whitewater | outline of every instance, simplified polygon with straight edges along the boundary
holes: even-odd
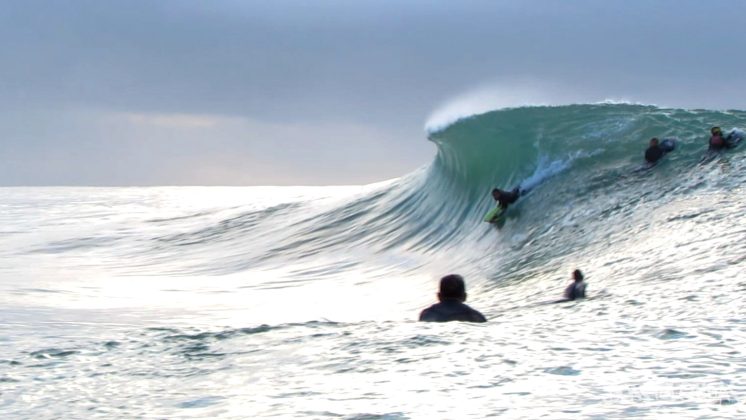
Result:
[[[424,419],[483,418],[744,418],[746,414],[746,321],[744,310],[746,251],[746,159],[744,146],[707,156],[708,129],[717,124],[726,131],[746,128],[746,112],[680,109],[610,103],[507,108],[469,116],[430,129],[427,138],[438,147],[433,161],[409,175],[365,186],[298,187],[0,188],[0,412],[3,418],[262,418]],[[435,302],[438,278],[454,272],[465,276],[469,303],[489,318],[486,324],[416,322],[420,310]],[[529,192],[508,210],[506,223],[499,227],[481,221],[493,204],[490,189],[520,186]],[[639,170],[649,138],[678,138],[678,148],[650,170]],[[556,304],[576,267],[587,275],[588,299]]]

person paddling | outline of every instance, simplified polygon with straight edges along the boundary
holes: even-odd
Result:
[[[665,154],[674,150],[676,146],[676,140],[671,138],[664,139],[663,141],[659,141],[658,137],[654,137],[650,140],[648,149],[646,149],[645,154],[645,158],[646,162],[652,165],[657,163]]]
[[[645,152],[645,160],[649,163],[654,164],[663,157],[664,153],[663,149],[660,147],[658,138],[655,137],[650,140],[648,149]]]
[[[716,151],[732,147],[729,141],[731,136],[724,137],[721,128],[717,126],[711,128],[711,136],[709,140],[709,149]]]
[[[516,187],[510,192],[502,190],[495,188],[492,191],[492,196],[495,200],[500,208],[504,210],[508,208],[509,205],[515,203],[521,195],[520,187]]]
[[[584,280],[584,275],[579,269],[575,269],[573,273],[573,283],[567,286],[565,290],[564,295],[567,300],[575,300],[579,298],[586,298],[586,288],[587,284]]]

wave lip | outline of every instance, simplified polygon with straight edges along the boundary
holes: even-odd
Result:
[[[441,131],[462,120],[477,117],[495,111],[501,111],[521,108],[544,107],[563,107],[575,105],[624,105],[659,106],[650,102],[635,100],[622,97],[600,97],[588,100],[589,96],[582,93],[574,92],[543,82],[528,82],[524,81],[509,85],[482,87],[456,97],[434,110],[427,119],[424,128],[426,133],[431,134]]]

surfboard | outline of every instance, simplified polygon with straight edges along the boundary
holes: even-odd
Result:
[[[669,152],[675,150],[678,140],[674,138],[665,138],[659,143],[660,148],[664,151],[664,155]]]
[[[744,138],[744,132],[735,129],[730,132],[726,138],[726,142],[728,142],[730,148],[737,146]]]
[[[639,172],[646,171],[651,169],[657,165],[657,162],[653,163],[649,162],[644,162],[641,166],[636,168],[631,171],[632,174],[639,173]]]
[[[483,220],[485,222],[492,223],[496,223],[502,219],[504,215],[505,211],[500,206],[496,206],[496,207],[488,212],[485,216]]]

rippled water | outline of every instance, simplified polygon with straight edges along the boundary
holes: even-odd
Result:
[[[581,251],[601,256],[587,272],[592,297],[582,302],[545,304],[560,294],[566,277],[544,265],[545,273],[523,278],[519,272],[503,283],[468,276],[472,304],[491,318],[489,324],[425,324],[414,322],[419,310],[433,301],[439,263],[421,264],[421,275],[404,269],[398,274],[376,275],[377,266],[305,282],[294,277],[297,266],[219,275],[139,275],[126,263],[113,264],[116,254],[132,252],[142,239],[116,239],[124,244],[91,246],[99,239],[77,240],[74,250],[60,251],[54,229],[68,230],[60,220],[105,236],[101,229],[125,232],[138,220],[150,219],[153,214],[210,212],[226,203],[156,206],[139,214],[111,205],[109,213],[99,212],[100,203],[118,202],[112,196],[157,203],[154,197],[170,190],[53,190],[51,200],[62,200],[73,214],[56,211],[32,212],[49,190],[4,190],[5,204],[16,201],[14,218],[28,218],[3,240],[0,378],[2,412],[9,418],[169,417],[392,418],[482,418],[501,414],[509,418],[658,417],[665,413],[681,418],[742,417],[746,380],[743,260],[745,254],[739,189],[700,197],[697,211],[679,202],[658,208],[655,217],[637,228],[644,241],[617,241],[614,256],[591,247]],[[106,198],[77,206],[69,203],[98,195]],[[246,212],[242,199],[233,199],[234,212]],[[175,195],[195,196],[206,192],[186,189]],[[157,227],[147,235],[153,242],[160,236]],[[237,190],[251,198],[252,189]],[[41,242],[54,244],[40,251]]]

